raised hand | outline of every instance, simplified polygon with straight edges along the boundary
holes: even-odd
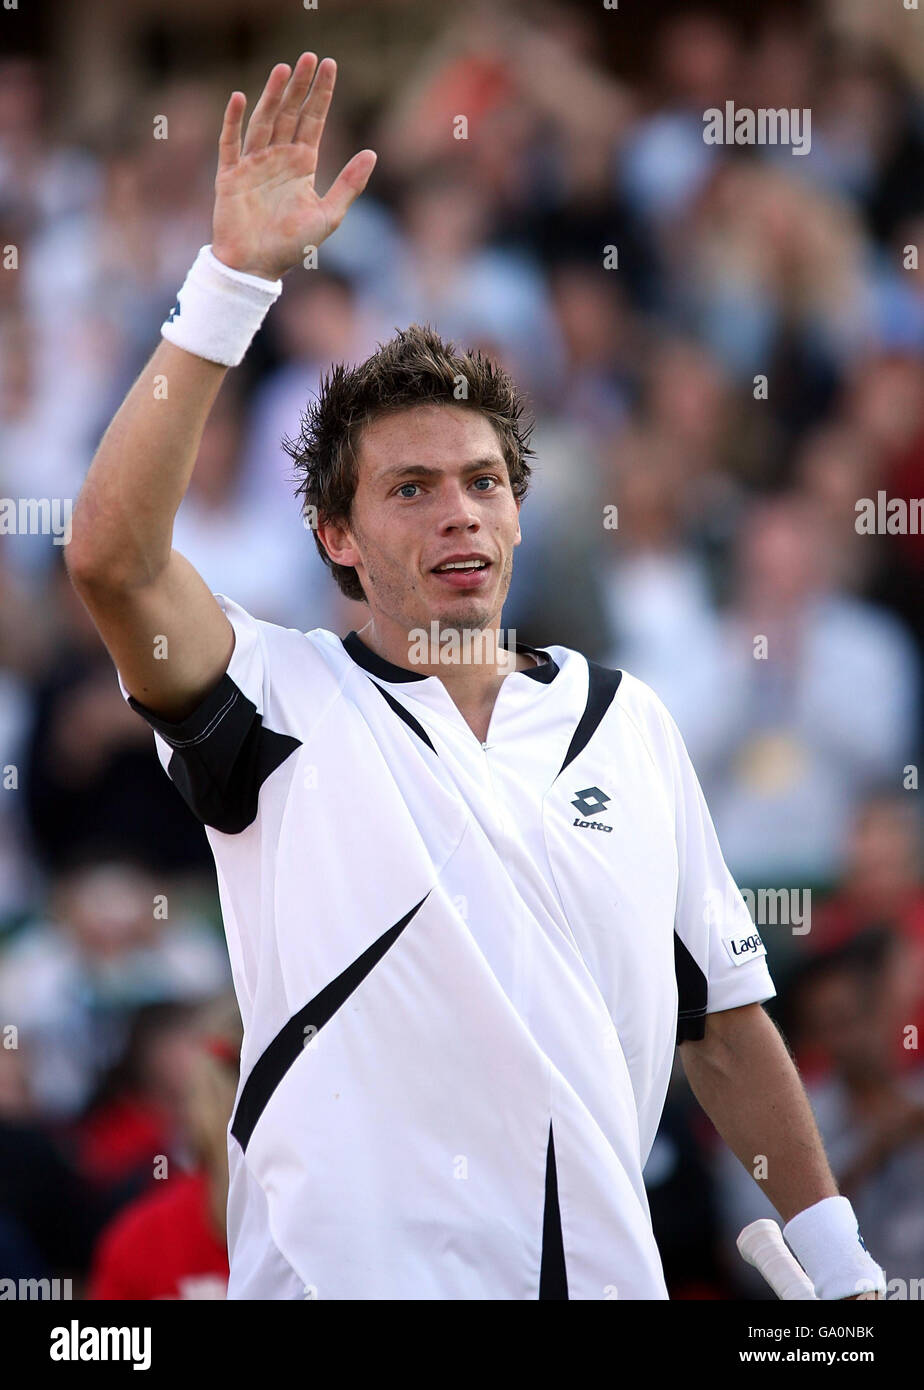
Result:
[[[378,157],[372,149],[361,150],[346,164],[323,199],[315,189],[318,151],[336,79],[336,62],[327,57],[319,64],[314,53],[303,53],[293,69],[281,62],[272,69],[241,141],[246,98],[242,92],[233,92],[226,106],[220,138],[212,242],[213,255],[230,267],[274,280],[303,260],[306,245],[319,246],[339,225],[353,201],[363,191]]]

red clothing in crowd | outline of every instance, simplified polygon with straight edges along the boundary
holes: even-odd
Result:
[[[920,1065],[920,1039],[924,1038],[924,891],[913,890],[902,905],[882,914],[846,890],[820,904],[812,913],[811,950],[818,955],[833,952],[848,944],[870,926],[884,925],[905,943],[908,953],[904,963],[909,991],[907,1016],[902,1017],[902,1026],[895,1029],[893,1059],[898,1071],[910,1070]],[[826,1075],[830,1064],[828,1058],[816,1049],[800,1044],[796,1049],[796,1059],[804,1078],[811,1081]],[[916,1035],[909,1037],[905,1025],[912,1025],[917,1031]]]
[[[103,1232],[96,1249],[87,1292],[88,1300],[221,1299],[226,1296],[229,1271],[226,1243],[214,1232],[209,1214],[207,1176],[202,1172],[178,1174],[158,1183],[155,1191],[142,1195],[121,1212]]]
[[[71,1137],[80,1169],[91,1181],[105,1187],[143,1168],[149,1170],[151,1153],[171,1153],[173,1125],[171,1118],[162,1109],[146,1099],[132,1094],[124,1094],[95,1109],[74,1126]]]

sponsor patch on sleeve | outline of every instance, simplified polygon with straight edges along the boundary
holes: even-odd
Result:
[[[750,960],[766,955],[766,949],[759,934],[755,928],[748,932],[723,937],[724,946],[733,964],[739,966]]]

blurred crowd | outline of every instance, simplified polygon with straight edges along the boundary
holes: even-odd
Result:
[[[495,354],[529,394],[538,456],[503,626],[534,645],[565,644],[649,682],[675,716],[701,778],[729,865],[741,889],[799,891],[811,928],[762,923],[779,997],[770,1005],[801,1067],[835,1172],[889,1278],[924,1279],[924,892],[921,801],[924,534],[864,535],[855,526],[860,498],[924,499],[924,96],[898,23],[838,28],[832,7],[763,8],[746,33],[708,9],[668,12],[637,72],[625,75],[605,39],[618,11],[554,4],[465,7],[374,102],[351,102],[350,45],[333,50],[340,70],[318,181],[325,188],[355,148],[378,150],[373,180],[310,271],[292,273],[243,366],[225,379],[173,537],[210,585],[263,619],[300,629],[361,627],[364,610],[340,597],[301,521],[282,442],[332,361],[358,362],[409,322],[430,322],[448,339]],[[71,1277],[81,1297],[222,1298],[226,1282],[224,1137],[235,1090],[240,1039],[207,840],[158,764],[150,729],[124,705],[111,661],[65,574],[60,544],[6,528],[0,544],[0,1276]],[[74,141],[55,106],[50,67],[33,55],[0,59],[0,495],[10,498],[75,498],[100,436],[146,358],[197,249],[209,239],[216,142],[223,98],[236,85],[253,97],[273,61],[297,56],[276,46],[250,71],[166,76],[105,139]],[[693,1102],[679,1066],[645,1176],[672,1297],[769,1298],[735,1254],[736,1231],[772,1208]],[[811,108],[811,147],[706,145],[702,113],[729,100],[739,107]],[[153,112],[167,114],[168,139],[152,137]]]

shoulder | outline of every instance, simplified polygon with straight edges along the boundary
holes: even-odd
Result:
[[[611,737],[641,741],[655,763],[674,756],[678,746],[683,746],[679,731],[669,712],[654,689],[623,668],[597,662],[578,650],[560,645],[546,645],[543,649],[557,662],[561,673],[557,680],[572,717],[579,719],[578,730],[587,738],[597,730],[608,730]]]
[[[245,641],[257,642],[267,649],[290,650],[306,647],[321,650],[328,646],[342,645],[336,635],[321,627],[304,630],[279,624],[259,617],[223,593],[215,592],[214,597],[234,628],[236,636]]]
[[[621,735],[640,742],[653,762],[663,770],[676,768],[678,758],[686,757],[686,748],[677,725],[665,704],[653,687],[623,668],[606,666],[587,658],[583,658],[588,670],[588,709],[610,707],[611,717]]]
[[[258,690],[267,700],[293,687],[304,697],[306,689],[333,689],[341,682],[350,663],[340,638],[322,627],[306,630],[286,627],[256,616],[224,594],[215,593],[215,598],[230,622],[235,634],[235,643],[227,673],[231,680],[252,698]],[[256,700],[259,712],[264,713],[261,700]]]
[[[654,688],[629,672],[622,670],[619,688],[620,704],[625,713],[648,727],[662,729],[675,729],[676,726],[668,709]]]
[[[611,692],[614,706],[628,719],[636,722],[643,728],[661,728],[665,725],[674,726],[669,712],[654,689],[624,668],[606,665],[596,661],[579,652],[563,647],[547,648],[552,653],[561,652],[580,663],[586,669],[589,698],[593,698],[594,691]]]

